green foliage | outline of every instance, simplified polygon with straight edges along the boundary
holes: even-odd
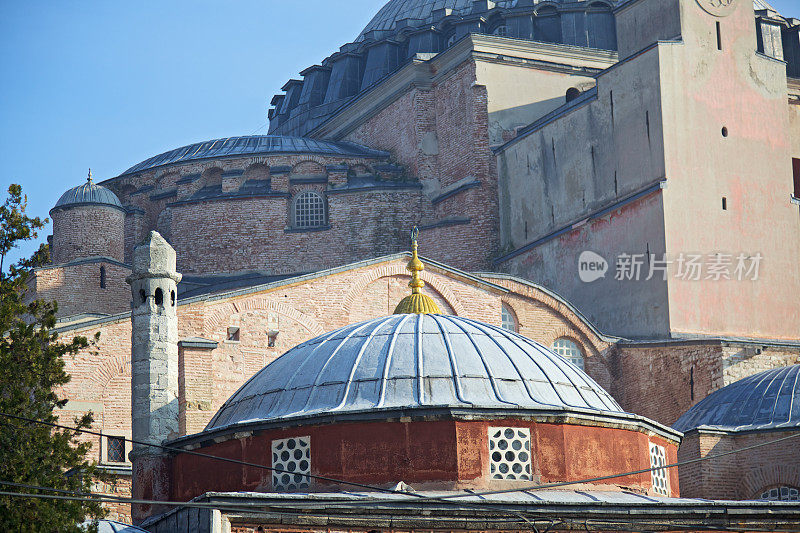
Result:
[[[69,342],[61,341],[55,331],[57,306],[55,302],[27,301],[25,294],[31,269],[46,262],[49,254],[45,244],[30,258],[10,267],[7,273],[0,270],[0,412],[47,422],[58,422],[57,413],[68,402],[58,397],[57,390],[71,380],[65,369],[64,358],[90,346],[90,341],[84,337],[75,337]],[[86,459],[91,445],[76,432],[0,417],[0,480],[78,492],[90,492],[97,467]],[[83,531],[77,526],[87,518],[98,518],[105,514],[98,502],[41,499],[0,496],[0,531]],[[34,239],[47,221],[25,215],[26,201],[19,185],[10,185],[8,198],[0,210],[0,269],[9,251],[22,241]],[[66,425],[74,424],[78,428],[90,428],[92,415],[88,414],[79,419],[60,421]],[[0,490],[31,493],[40,491],[2,486]]]

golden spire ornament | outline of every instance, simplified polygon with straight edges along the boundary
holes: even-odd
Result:
[[[412,241],[412,257],[406,267],[411,273],[411,280],[408,285],[412,290],[412,294],[404,298],[396,307],[394,314],[442,314],[436,303],[427,295],[421,293],[421,289],[425,284],[420,277],[420,273],[424,270],[424,266],[418,257],[418,241],[419,229],[415,226],[412,231],[411,235]]]

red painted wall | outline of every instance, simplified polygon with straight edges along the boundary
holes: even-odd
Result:
[[[203,453],[271,466],[271,440],[292,437],[311,436],[311,474],[363,484],[390,486],[403,481],[419,488],[420,484],[443,489],[509,487],[510,481],[489,481],[489,468],[488,427],[493,426],[529,427],[531,434],[533,481],[545,483],[586,479],[650,467],[648,440],[666,447],[668,463],[677,462],[677,446],[665,439],[626,429],[539,422],[509,419],[485,421],[436,421],[343,423],[266,431],[209,445],[197,450]],[[184,454],[174,459],[172,496],[173,500],[187,500],[209,491],[271,491],[271,475],[269,470],[231,464]],[[606,488],[623,487],[650,492],[650,473],[646,473],[600,482]],[[678,495],[678,471],[672,471],[669,478],[673,497]],[[329,490],[337,488],[331,483],[312,481],[312,490]]]

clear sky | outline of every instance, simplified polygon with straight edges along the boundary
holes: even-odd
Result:
[[[144,159],[187,144],[222,137],[266,133],[268,102],[287,80],[333,53],[339,46],[354,39],[385,0],[152,0],[122,1],[0,0],[0,145],[0,184],[4,192],[10,183],[21,183],[28,196],[30,214],[45,216],[64,190],[82,183],[90,166],[97,182],[115,176]],[[800,0],[771,0],[775,8],[786,16],[800,17]],[[27,256],[37,247],[31,244],[20,251]],[[41,234],[42,239],[52,231],[49,227]]]

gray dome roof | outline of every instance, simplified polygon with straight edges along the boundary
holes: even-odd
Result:
[[[711,394],[687,411],[673,426],[677,430],[684,432],[703,426],[708,426],[718,429],[740,431],[800,427],[800,365],[792,365],[759,373],[733,383]]]
[[[342,141],[335,142],[302,137],[271,135],[261,135],[257,136],[243,136],[218,139],[197,143],[168,151],[148,159],[126,170],[122,175],[135,173],[166,165],[204,159],[251,155],[289,153],[305,153],[342,156],[380,158],[390,156],[387,152],[375,150],[354,143]]]
[[[451,9],[454,15],[466,15],[472,11],[473,0],[390,0],[367,25],[355,41],[360,41],[366,33],[375,30],[389,31],[394,30],[398,21],[406,19],[413,19],[419,22],[411,26],[420,26],[424,24],[433,24],[440,22],[433,17],[433,12],[442,9]],[[514,7],[518,0],[497,0],[495,3],[497,7],[506,8]]]
[[[82,205],[104,205],[116,207],[122,209],[122,204],[116,195],[108,189],[89,180],[82,185],[73,188],[65,192],[59,199],[53,209]]]
[[[212,430],[235,424],[349,413],[439,408],[598,412],[619,414],[624,412],[612,397],[580,369],[538,343],[509,331],[469,319],[439,315],[394,315],[345,327],[298,345],[265,367],[240,388],[219,410],[205,430]]]

